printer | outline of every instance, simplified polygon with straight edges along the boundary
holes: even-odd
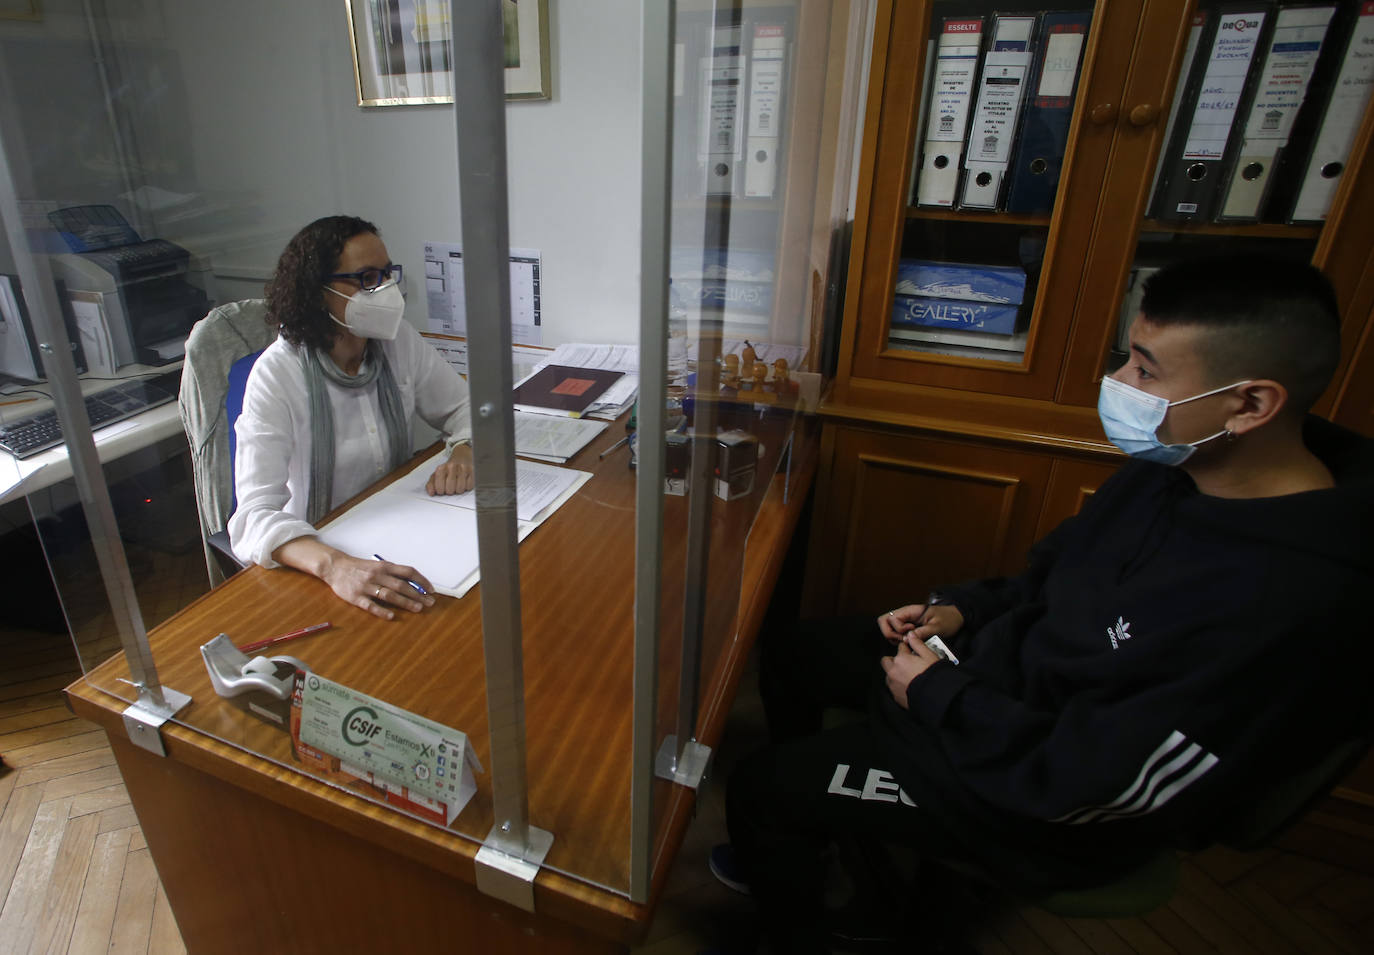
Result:
[[[65,288],[76,315],[89,366],[111,369],[134,362],[159,366],[183,357],[184,343],[193,324],[207,313],[211,303],[205,291],[190,282],[190,252],[164,239],[142,239],[114,207],[107,205],[69,207],[49,213],[48,218],[70,251],[52,256],[54,275]]]

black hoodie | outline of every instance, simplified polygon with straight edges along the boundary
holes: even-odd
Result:
[[[1127,866],[1163,845],[1199,845],[1214,838],[1228,815],[1267,786],[1302,769],[1368,725],[1374,638],[1365,619],[1374,583],[1374,443],[1320,419],[1309,418],[1303,438],[1336,478],[1334,488],[1263,499],[1223,499],[1200,494],[1186,472],[1147,462],[1129,461],[1071,518],[1035,546],[1022,576],[970,583],[945,591],[967,619],[955,649],[961,665],[939,662],[909,684],[907,711],[880,695],[875,723],[889,747],[893,774],[920,806],[939,815],[985,864],[1029,888],[1051,888],[1090,881],[1105,866]]]

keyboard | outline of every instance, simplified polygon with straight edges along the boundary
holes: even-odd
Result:
[[[106,389],[85,396],[86,412],[93,430],[110,425],[144,411],[177,400],[182,372],[178,369],[148,378],[131,379]],[[0,448],[22,460],[63,443],[62,431],[55,410],[49,410],[8,421],[0,422]]]

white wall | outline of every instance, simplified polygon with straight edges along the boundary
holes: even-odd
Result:
[[[184,156],[161,155],[171,148],[156,116],[140,117],[136,137],[154,144],[141,158],[144,182],[203,195],[203,214],[159,219],[156,232],[212,257],[215,269],[251,279],[222,285],[229,298],[255,291],[292,232],[317,216],[348,212],[377,222],[393,258],[411,270],[409,319],[423,328],[426,317],[420,277],[425,240],[460,242],[455,130],[451,106],[359,108],[356,102],[345,5],[337,0],[163,0],[146,3],[137,19],[110,19],[116,40],[175,50],[181,75],[167,77],[184,97]],[[552,100],[511,102],[507,106],[511,244],[539,249],[543,256],[543,315],[546,343],[574,340],[632,341],[636,335],[639,196],[639,8],[634,0],[549,0]]]

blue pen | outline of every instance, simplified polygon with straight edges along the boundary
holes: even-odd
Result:
[[[407,584],[417,591],[420,595],[425,596],[429,595],[427,591],[415,581],[404,578],[402,578]],[[388,561],[379,554],[374,553],[374,557],[379,561],[386,562]]]

